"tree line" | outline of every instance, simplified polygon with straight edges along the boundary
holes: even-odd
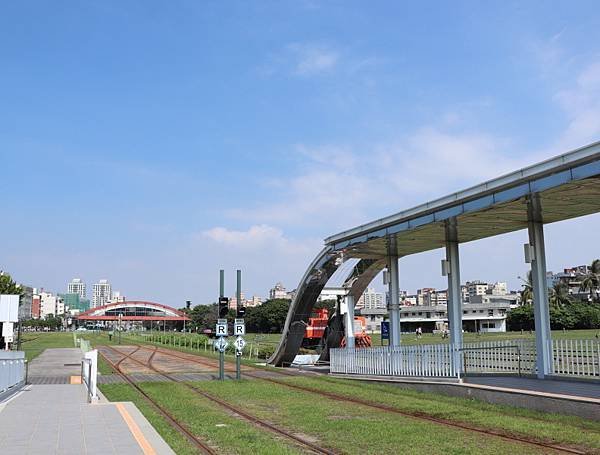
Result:
[[[247,332],[254,333],[282,333],[289,306],[291,301],[286,299],[270,299],[258,306],[254,307],[247,307],[244,318]],[[191,325],[196,331],[201,332],[208,330],[214,331],[218,316],[218,303],[214,303],[207,305],[198,305],[192,308],[185,308],[181,310],[187,313],[191,320]],[[230,309],[228,315],[228,319],[233,320],[236,316],[236,310]]]
[[[568,284],[561,281],[554,284],[549,290],[549,308],[551,329],[557,330],[566,329],[595,329],[600,328],[600,258],[592,262],[587,273],[575,277],[580,283],[579,290],[587,294],[586,299],[578,298],[570,293]],[[521,293],[522,305],[510,311],[507,315],[508,330],[534,330],[533,289],[531,279],[531,272],[529,272]]]

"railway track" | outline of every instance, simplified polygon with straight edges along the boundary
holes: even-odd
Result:
[[[436,417],[423,413],[403,411],[394,407],[358,398],[350,397],[309,387],[293,384],[254,374],[246,370],[241,373],[246,376],[294,389],[319,395],[336,401],[356,404],[381,411],[392,413],[419,420],[437,424],[443,426],[455,428],[495,437],[505,440],[545,449],[549,449],[556,452],[583,455],[589,453],[579,449],[540,441],[495,430],[481,428],[471,425],[450,420]],[[207,366],[215,366],[215,361],[200,359],[193,359],[188,356],[199,357],[195,354],[181,355],[172,351],[155,347],[156,352]],[[299,375],[273,369],[269,370],[284,376],[291,376],[298,377]],[[264,371],[262,368],[248,367],[255,370]]]
[[[139,345],[136,350],[129,354],[129,356],[125,356],[117,362],[114,362],[108,358],[105,354],[99,351],[102,356],[121,377],[129,384],[136,389],[157,412],[166,419],[169,424],[178,432],[184,436],[188,441],[202,453],[208,455],[216,455],[217,453],[209,444],[196,436],[184,426],[170,413],[140,388],[134,381],[129,378],[127,374],[122,371],[120,366],[123,361],[141,348]]]
[[[328,455],[334,455],[337,453],[330,450],[281,428],[255,416],[234,405],[212,395],[185,382],[173,377],[169,374],[154,367],[152,363],[155,355],[158,354],[170,355],[168,352],[164,352],[155,347],[146,364],[140,360],[130,357],[142,347],[138,345],[139,348],[128,354],[122,352],[110,346],[105,346],[109,349],[124,356],[120,361],[121,362],[126,359],[129,359],[151,369],[168,380],[172,382],[180,383],[193,392],[215,403],[255,425],[263,428],[298,445],[312,453]]]

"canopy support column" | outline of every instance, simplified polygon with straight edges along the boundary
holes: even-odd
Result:
[[[353,295],[348,295],[345,297],[347,309],[345,321],[346,335],[346,348],[355,348],[354,323],[354,310],[355,304]]]
[[[531,265],[531,282],[533,294],[536,347],[537,357],[536,361],[538,378],[541,379],[550,374],[552,360],[549,304],[546,274],[546,264],[544,234],[541,202],[537,193],[527,199],[528,209],[528,222],[529,244],[533,253],[529,258]]]
[[[390,255],[388,259],[389,260],[388,269],[390,275],[389,286],[389,296],[390,300],[389,304],[390,312],[390,330],[391,346],[400,346],[401,339],[400,330],[400,315],[399,292],[399,281],[398,256],[394,255]]]
[[[454,345],[456,349],[461,348],[463,340],[462,327],[462,300],[460,274],[459,245],[456,219],[453,218],[446,222],[446,266],[444,272],[448,278],[448,303],[447,307],[450,336],[450,343]],[[462,363],[460,360],[460,352],[456,350],[454,354],[454,363],[455,371],[460,374],[462,367]]]

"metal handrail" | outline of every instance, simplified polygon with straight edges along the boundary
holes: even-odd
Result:
[[[90,384],[91,379],[92,367],[92,363],[91,359],[87,359],[83,358],[81,364],[81,373],[82,381],[85,385],[87,389],[88,400],[88,404],[92,402],[92,397],[91,382]],[[86,381],[86,376],[84,373],[84,365],[86,365],[87,363],[88,368],[88,372],[87,379]]]
[[[477,347],[459,348],[458,350],[459,352],[483,350],[491,350],[501,348],[514,348],[517,350],[518,372],[518,376],[520,377],[522,376],[521,371],[521,351],[520,346],[516,345],[502,345],[498,346]],[[463,368],[464,366],[463,374],[466,375],[467,373],[467,366],[466,357],[467,356],[463,355]]]

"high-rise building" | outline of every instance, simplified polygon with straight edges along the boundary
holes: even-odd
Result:
[[[269,299],[285,299],[289,298],[286,289],[281,282],[278,282],[269,292]]]
[[[68,287],[67,292],[70,294],[78,294],[81,299],[85,299],[86,297],[86,284],[79,278],[74,278],[69,284],[68,282]]]
[[[33,288],[25,285],[21,284],[22,294],[20,298],[19,313],[19,320],[27,320],[32,318],[33,296]]]
[[[383,293],[376,292],[374,288],[367,288],[363,293],[359,299],[355,307],[357,309],[386,309],[386,304]]]
[[[65,294],[60,294],[60,296],[63,300],[65,308],[70,312],[68,313],[75,314],[86,311],[90,308],[90,303],[89,299],[81,298],[79,294],[75,293],[67,293]]]
[[[493,295],[503,295],[508,294],[508,287],[506,282],[497,282],[492,284],[488,284],[488,289],[487,293]]]
[[[93,285],[92,308],[100,307],[108,304],[112,297],[112,289],[110,284],[107,279],[103,279]]]
[[[478,281],[473,281],[471,282],[467,282],[466,284],[468,292],[470,298],[474,296],[483,295],[487,294],[488,289],[488,285],[486,282]]]

